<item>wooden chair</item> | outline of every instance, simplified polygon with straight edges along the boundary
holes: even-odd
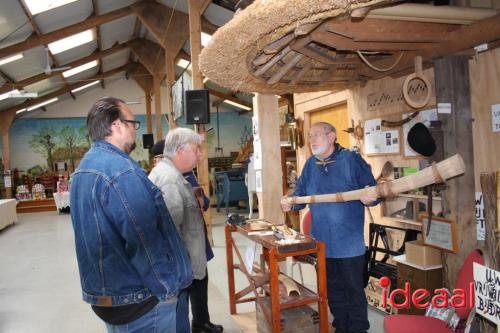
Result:
[[[447,326],[447,322],[433,317],[413,315],[390,315],[384,318],[384,329],[385,333],[418,333],[422,332],[443,333],[453,333],[454,331]],[[466,291],[466,300],[474,296],[469,294],[469,284],[474,281],[473,276],[473,262],[484,264],[484,258],[481,251],[477,249],[471,252],[463,264],[458,274],[455,288],[459,288]],[[456,309],[456,313],[461,320],[466,320],[472,308],[468,307],[469,303],[466,301],[467,307]]]

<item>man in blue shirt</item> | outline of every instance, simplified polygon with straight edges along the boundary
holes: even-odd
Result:
[[[364,255],[365,251],[364,234],[364,206],[374,204],[377,198],[367,195],[362,197],[360,201],[351,201],[339,203],[319,203],[309,204],[312,217],[311,233],[314,238],[325,243],[326,251],[327,285],[329,308],[334,317],[333,325],[338,333],[359,332],[368,332],[369,324],[367,316],[367,303],[364,291],[364,283],[363,274],[365,263]],[[336,143],[336,130],[330,123],[319,122],[312,125],[309,134],[309,139],[313,156],[308,159],[297,182],[295,190],[291,196],[304,196],[351,191],[376,184],[369,165],[356,153],[342,147]],[[303,209],[306,205],[291,205],[285,196],[281,202],[282,210],[286,211]]]
[[[93,311],[105,322],[108,332],[165,332],[176,333],[176,309],[178,292],[191,284],[193,275],[188,254],[167,209],[161,192],[148,178],[138,164],[129,157],[135,146],[136,132],[140,124],[122,100],[107,97],[95,102],[87,116],[87,126],[89,134],[94,143],[85,155],[73,176],[70,199],[71,212],[83,299],[92,306]]]

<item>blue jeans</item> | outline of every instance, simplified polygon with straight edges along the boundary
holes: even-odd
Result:
[[[191,328],[189,320],[189,302],[188,295],[189,297],[188,287],[180,291],[178,296],[178,300],[176,310],[176,333],[187,333],[191,332]]]
[[[165,302],[160,302],[151,310],[139,318],[129,323],[121,325],[116,325],[106,324],[107,332],[110,333],[176,333],[176,310],[177,302],[175,298],[174,299],[170,299]]]

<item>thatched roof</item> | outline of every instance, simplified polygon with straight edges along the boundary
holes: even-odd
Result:
[[[355,1],[339,0],[306,1],[302,0],[258,0],[244,10],[236,14],[234,18],[215,33],[210,43],[203,50],[200,56],[200,67],[205,76],[219,85],[237,91],[275,93],[298,92],[339,89],[339,85],[334,85],[330,82],[321,82],[312,85],[294,84],[279,82],[272,84],[252,74],[252,63],[261,50],[268,45],[307,23],[320,22],[326,19],[343,15],[357,8],[390,2],[385,0],[361,0]]]

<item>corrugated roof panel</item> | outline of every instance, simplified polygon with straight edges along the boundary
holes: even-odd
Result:
[[[124,65],[128,62],[130,54],[130,51],[131,50],[127,49],[113,54],[103,59],[103,71],[105,72]]]
[[[92,0],[80,0],[39,14],[34,17],[34,18],[41,32],[44,34],[81,22],[91,15],[93,14]]]
[[[21,42],[30,36],[33,32],[31,25],[28,19],[18,1],[2,1],[0,15],[0,48]]]
[[[136,19],[136,15],[130,15],[102,25],[100,27],[101,42],[103,49],[107,49],[113,46],[116,42],[120,43],[131,39],[134,32],[134,28]]]
[[[124,7],[127,6],[131,5],[137,1],[134,0],[102,0],[98,1],[98,6],[99,14],[104,14]]]
[[[98,47],[97,41],[94,40],[90,42],[68,50],[61,53],[56,54],[55,57],[59,64],[66,64],[87,56],[94,52]]]
[[[24,57],[18,60],[1,66],[0,69],[6,74],[17,82],[18,81],[34,76],[43,72],[43,68],[45,67],[46,57],[45,51],[43,46],[42,46],[31,49],[24,52]]]

